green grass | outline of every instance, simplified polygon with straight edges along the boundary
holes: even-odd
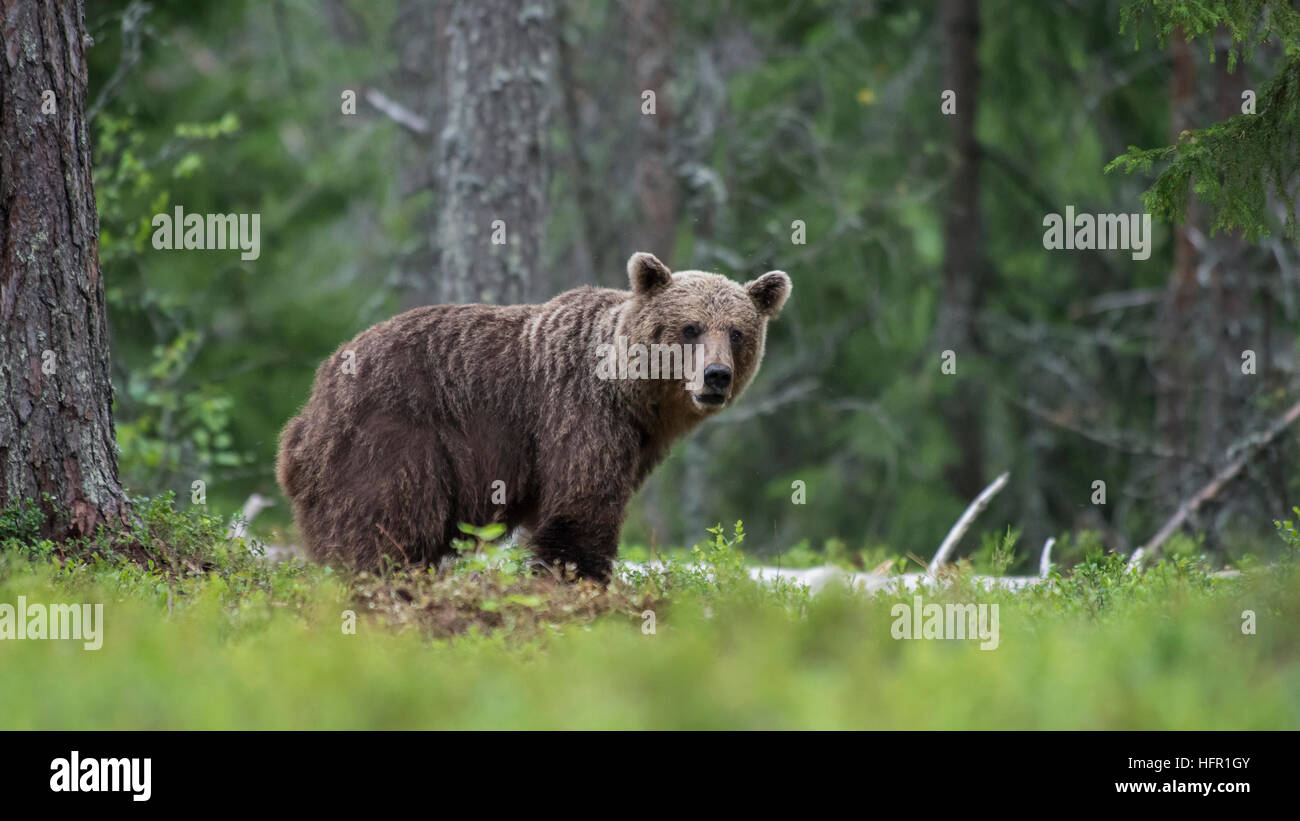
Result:
[[[1300,728],[1300,580],[1295,572],[1296,533],[1281,526],[1289,548],[1278,563],[1229,579],[1211,578],[1197,558],[1181,556],[1137,576],[1126,572],[1122,558],[1095,553],[1070,571],[1028,591],[983,593],[962,568],[950,575],[951,587],[924,600],[999,604],[999,647],[985,651],[974,641],[908,641],[891,638],[892,607],[913,594],[866,596],[832,588],[813,597],[798,588],[760,588],[746,577],[739,537],[716,530],[683,561],[605,589],[530,574],[518,553],[492,546],[441,572],[399,570],[353,578],[297,561],[271,567],[224,540],[218,518],[174,513],[167,499],[143,502],[136,540],[155,546],[149,559],[131,554],[126,541],[104,540],[71,553],[33,539],[22,516],[0,517],[0,602],[103,602],[106,633],[101,650],[87,651],[76,641],[0,640],[0,728],[1105,728]],[[1257,634],[1242,634],[1242,611],[1256,612]],[[347,609],[357,613],[355,635],[342,630]],[[655,632],[643,631],[645,610],[655,611]]]

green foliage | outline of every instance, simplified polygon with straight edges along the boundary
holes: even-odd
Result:
[[[1003,576],[1015,560],[1015,545],[1020,535],[1019,531],[1013,531],[1009,525],[1001,538],[995,538],[989,546],[990,550],[990,560],[993,576]]]
[[[296,562],[270,565],[227,541],[218,519],[197,511],[176,512],[169,498],[137,500],[137,538],[166,542],[161,561],[140,562],[121,555],[37,558],[14,551],[9,541],[31,526],[29,505],[0,514],[6,542],[0,553],[0,602],[103,602],[104,646],[91,652],[61,641],[0,641],[0,724],[12,728],[712,728],[1216,728],[1295,728],[1300,710],[1300,682],[1292,652],[1300,634],[1300,580],[1290,564],[1217,580],[1191,559],[1163,560],[1143,574],[1129,571],[1123,557],[1101,553],[1024,591],[986,590],[968,571],[958,570],[939,588],[864,595],[830,587],[814,597],[751,581],[738,558],[744,530],[715,528],[693,549],[705,572],[672,567],[600,588],[589,583],[568,584],[508,561],[488,567],[394,571],[348,577]],[[891,638],[898,604],[912,606],[917,594],[929,603],[982,603],[1000,607],[998,648],[985,652],[973,641],[904,641]],[[1243,609],[1260,614],[1257,635],[1241,634]],[[1009,553],[1014,533],[989,543]],[[472,528],[475,545],[493,531]],[[1300,538],[1278,525],[1293,546]]]
[[[1283,229],[1288,237],[1295,237],[1297,184],[1300,180],[1300,156],[1296,150],[1295,134],[1300,130],[1300,15],[1287,0],[1187,0],[1161,3],[1156,0],[1139,0],[1124,5],[1122,30],[1131,26],[1137,38],[1143,22],[1154,21],[1160,45],[1180,31],[1190,39],[1204,38],[1214,60],[1214,35],[1222,25],[1232,35],[1227,68],[1234,71],[1239,57],[1252,58],[1256,42],[1280,41],[1288,59],[1258,96],[1256,114],[1244,113],[1208,127],[1181,133],[1176,144],[1154,149],[1132,147],[1106,165],[1106,169],[1149,172],[1155,163],[1169,163],[1142,198],[1148,211],[1172,223],[1184,222],[1191,193],[1214,213],[1212,231],[1240,229],[1248,240],[1270,233],[1267,204],[1270,193],[1287,206]]]
[[[756,597],[786,609],[798,610],[805,603],[807,590],[783,580],[772,587],[762,586],[751,579],[745,557],[739,548],[746,538],[742,521],[736,521],[730,539],[720,523],[706,529],[709,538],[692,546],[688,553],[663,555],[660,561],[642,569],[623,568],[632,587],[656,598],[673,594],[691,594],[706,602],[720,595],[735,596],[748,599]]]
[[[1192,193],[1215,214],[1212,231],[1240,229],[1248,240],[1269,234],[1268,199],[1270,194],[1286,205],[1285,235],[1296,236],[1296,198],[1300,189],[1300,156],[1295,149],[1295,136],[1300,127],[1300,52],[1291,58],[1261,92],[1256,114],[1241,114],[1209,127],[1183,133],[1175,145],[1146,150],[1133,147],[1106,165],[1106,171],[1116,170],[1149,172],[1155,163],[1169,162],[1142,198],[1148,211],[1176,224],[1184,221]]]
[[[296,36],[319,47],[285,55],[270,6],[234,0],[217,13],[201,4],[152,2],[139,28],[143,35],[139,64],[123,75],[92,123],[96,190],[101,222],[100,254],[108,295],[123,479],[136,492],[179,490],[202,478],[214,505],[237,506],[253,491],[274,494],[273,467],[277,432],[304,400],[315,367],[341,340],[390,313],[396,298],[383,287],[405,240],[415,234],[407,205],[385,195],[398,181],[385,157],[393,126],[382,119],[352,119],[362,127],[349,129],[337,106],[343,76],[360,78],[359,63],[373,67],[390,58],[383,44],[340,46],[323,16],[292,12]],[[261,214],[261,258],[243,261],[237,252],[155,250],[151,218],[179,206],[187,213]],[[99,46],[89,52],[91,80],[101,83],[116,72],[121,42],[118,23],[127,2],[113,2],[87,18]],[[358,13],[357,23],[379,32],[393,7]],[[299,87],[286,89],[286,60]],[[266,515],[284,515],[282,505]]]
[[[505,534],[505,524],[495,523],[480,527],[461,523],[458,528],[470,537],[453,540],[453,546],[461,556],[453,566],[455,573],[483,572],[491,568],[498,568],[502,574],[513,578],[525,571],[525,558],[521,552],[497,541]]]
[[[119,387],[115,411],[122,474],[128,484],[154,491],[201,477],[212,477],[214,470],[236,468],[253,463],[254,454],[236,449],[229,419],[235,397],[191,370],[207,340],[185,299],[147,285],[143,276],[129,277],[127,272],[142,272],[152,251],[153,214],[169,212],[175,195],[169,185],[194,175],[204,164],[205,143],[238,133],[238,118],[229,112],[213,123],[178,123],[174,135],[152,148],[135,112],[119,117],[106,113],[99,116],[95,156],[97,205],[101,224],[101,264],[112,274],[106,295],[111,308],[147,317],[154,341],[147,356],[136,356],[130,344],[117,358],[132,363],[118,372]]]
[[[1214,38],[1221,27],[1226,29],[1231,39],[1228,68],[1231,72],[1240,57],[1249,60],[1253,57],[1255,44],[1278,41],[1290,52],[1300,48],[1300,14],[1289,0],[1128,0],[1121,9],[1121,32],[1133,31],[1135,49],[1140,46],[1141,34],[1148,26],[1154,28],[1159,46],[1164,47],[1169,39],[1180,33],[1190,39],[1206,39],[1210,60],[1215,59]]]
[[[808,539],[803,539],[778,555],[778,564],[783,567],[796,568],[802,568],[818,566],[826,562],[828,557],[813,549]]]
[[[237,452],[230,427],[235,398],[211,386],[196,385],[187,371],[202,342],[193,331],[180,331],[170,345],[157,345],[153,350],[154,359],[148,368],[129,374],[125,394],[118,406],[125,411],[117,424],[121,471],[126,477],[166,485],[178,479],[211,476],[214,469],[237,467],[254,462],[254,454]]]
[[[57,543],[13,535],[9,527],[17,515],[29,533],[39,512],[28,500],[0,512],[0,587],[17,585],[45,596],[99,596],[110,613],[118,606],[143,606],[175,618],[186,613],[207,623],[213,637],[227,642],[265,629],[279,614],[296,613],[325,601],[342,601],[344,595],[329,569],[296,561],[273,564],[263,561],[263,546],[249,538],[228,539],[226,520],[201,509],[176,510],[171,493],[152,498],[138,497],[132,500],[134,518],[126,532],[101,531],[96,538]]]
[[[1073,568],[1073,572],[1065,576],[1054,570],[1050,584],[1038,586],[1035,591],[1040,602],[1050,602],[1051,610],[1083,615],[1091,619],[1121,622],[1130,617],[1131,608],[1140,605],[1158,608],[1171,601],[1175,601],[1190,591],[1210,591],[1213,586],[1205,563],[1190,558],[1162,559],[1157,566],[1143,574],[1134,573],[1128,568],[1126,556],[1114,554],[1102,554],[1093,556]]]
[[[35,540],[46,519],[46,514],[35,499],[21,499],[0,510],[0,543],[10,546],[15,543]],[[48,503],[50,497],[45,497]]]
[[[1293,563],[1300,557],[1300,529],[1291,519],[1280,521],[1275,521],[1275,526],[1287,549],[1283,557],[1285,561]],[[1296,515],[1300,517],[1300,508],[1292,508]]]
[[[739,548],[745,537],[742,521],[737,521],[734,526],[732,539],[728,539],[721,524],[717,524],[707,529],[711,538],[692,547],[693,556],[700,565],[708,568],[715,574],[721,574],[722,580],[727,581],[744,572],[744,557]]]

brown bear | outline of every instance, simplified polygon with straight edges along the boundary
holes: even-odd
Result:
[[[767,321],[778,313],[792,288],[787,274],[773,270],[742,286],[722,276],[698,271],[672,272],[652,254],[638,252],[628,262],[631,291],[582,286],[537,306],[443,305],[415,308],[362,332],[319,366],[309,402],[282,432],[276,472],[311,558],[361,569],[374,569],[385,555],[397,561],[436,563],[452,553],[459,523],[526,528],[534,555],[561,572],[570,564],[578,575],[604,582],[610,580],[627,502],[676,439],[735,400],[756,374],[764,351]],[[645,350],[655,353],[647,374]]]

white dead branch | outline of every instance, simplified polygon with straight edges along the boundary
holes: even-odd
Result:
[[[232,520],[227,532],[227,538],[232,540],[247,537],[247,526],[262,510],[274,505],[274,501],[258,493],[253,493],[247,499],[242,508],[241,513]]]
[[[409,110],[377,89],[371,88],[364,91],[364,97],[370,105],[393,121],[417,135],[424,136],[430,132],[429,122],[423,117]]]
[[[1188,517],[1195,513],[1204,503],[1212,499],[1238,475],[1250,459],[1266,447],[1283,431],[1300,417],[1300,402],[1296,402],[1264,431],[1249,438],[1248,442],[1239,455],[1218,472],[1211,480],[1194,495],[1180,504],[1175,513],[1148,542],[1131,553],[1129,564],[1130,569],[1137,569],[1147,556],[1157,556],[1163,543],[1181,527]]]
[[[990,501],[1009,481],[1009,472],[1004,472],[985,488],[971,503],[950,530],[927,568],[927,575],[933,577],[945,562],[976,517],[983,511]]]
[[[1046,540],[1040,557],[1039,568],[1039,577],[1046,577],[1050,571],[1051,567],[1051,550],[1054,545],[1055,538],[1051,537]]]

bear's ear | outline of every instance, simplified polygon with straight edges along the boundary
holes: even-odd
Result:
[[[627,264],[629,279],[633,292],[639,295],[649,295],[667,288],[671,281],[672,276],[667,266],[651,253],[639,252],[632,255]]]
[[[787,274],[781,271],[771,271],[744,285],[745,289],[757,308],[760,315],[767,317],[772,317],[778,314],[785,302],[791,290],[791,281]]]

